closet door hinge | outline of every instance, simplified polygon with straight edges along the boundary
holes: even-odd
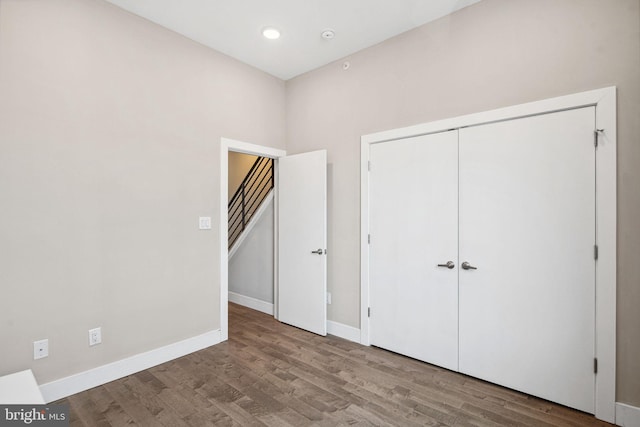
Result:
[[[367,168],[368,166],[368,171],[371,171],[371,161],[368,161],[368,165]]]
[[[371,236],[372,235],[368,234],[368,239],[367,237],[368,243],[369,245],[371,242]]]
[[[604,131],[604,129],[596,129],[594,132],[594,147],[598,148],[598,138],[599,134],[603,133]]]
[[[594,358],[594,374],[597,374],[598,372],[598,359],[596,358]]]
[[[599,251],[598,245],[594,245],[594,260],[598,260],[598,249]]]
[[[371,314],[371,310],[369,306],[368,308],[368,316],[370,319],[371,315],[370,317]]]

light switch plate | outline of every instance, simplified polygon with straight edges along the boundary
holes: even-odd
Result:
[[[199,217],[199,229],[202,230],[207,230],[211,229],[211,217]]]

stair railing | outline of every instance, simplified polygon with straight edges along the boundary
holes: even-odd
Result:
[[[228,203],[228,237],[229,235],[228,247],[231,248],[235,242],[240,236],[255,213],[271,190],[274,186],[274,163],[273,159],[263,157],[259,157],[254,163],[238,188]]]

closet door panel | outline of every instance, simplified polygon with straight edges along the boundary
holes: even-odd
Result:
[[[376,144],[371,147],[370,198],[370,312],[371,344],[451,369],[457,370],[458,286],[457,260],[458,244],[457,239],[458,217],[457,207],[458,171],[457,131],[442,133]],[[437,267],[450,261],[455,268]]]
[[[461,372],[588,412],[594,413],[594,329],[595,295],[595,158],[594,137],[595,109],[591,107],[460,129],[460,262],[467,262],[478,269],[460,270],[460,330],[459,367]]]

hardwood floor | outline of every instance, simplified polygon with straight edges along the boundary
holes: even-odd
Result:
[[[322,337],[279,323],[269,316],[234,304],[229,304],[229,341],[67,398],[57,402],[70,404],[70,426],[116,426],[133,425],[156,426],[334,426],[338,425],[381,426],[611,426],[587,414],[379,349],[360,345],[331,336]]]

